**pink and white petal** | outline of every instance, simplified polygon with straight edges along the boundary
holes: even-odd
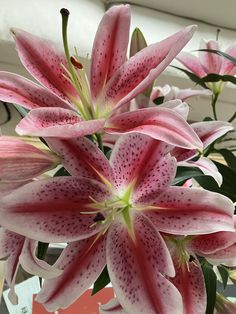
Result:
[[[172,234],[186,235],[194,235],[212,233],[220,231],[234,231],[233,217],[234,207],[230,199],[220,194],[196,188],[173,187],[175,186],[169,188],[159,196],[155,200],[152,205],[157,207],[155,210],[147,210],[142,212],[150,218],[159,231]]]
[[[27,184],[2,198],[1,203],[0,218],[2,226],[29,238],[44,242],[69,242],[83,239],[95,234],[101,230],[102,225],[94,225],[95,214],[82,214],[80,212],[93,211],[91,198],[99,202],[109,198],[110,194],[104,185],[94,180],[82,177],[59,177],[46,180],[37,181]]]
[[[205,255],[206,259],[212,264],[214,265],[218,265],[223,264],[230,267],[235,267],[236,265],[236,243],[233,244],[223,249],[219,250],[218,250],[214,253]]]
[[[10,193],[14,190],[28,183],[32,182],[32,180],[28,180],[26,181],[1,181],[0,184],[0,196],[1,198],[6,195]]]
[[[56,96],[56,95],[44,88],[19,75],[7,72],[0,71],[0,99],[10,103],[14,103],[18,104],[27,109],[33,109],[43,107],[58,107],[68,109],[74,108],[67,102]]]
[[[221,69],[222,61],[223,58],[217,54],[203,51],[200,51],[199,54],[199,58],[202,65],[207,74],[212,73],[219,74]],[[206,42],[207,41],[202,40],[200,45],[200,49],[205,49],[220,50],[219,46],[217,41],[215,41],[211,40]]]
[[[139,180],[137,180],[136,186],[133,193],[132,200],[134,203],[139,202],[150,203],[154,199],[156,199],[156,195],[160,193],[171,185],[171,183],[175,177],[177,165],[176,159],[172,157],[168,156],[160,158],[158,161],[157,156],[153,156],[154,154],[157,155],[156,151],[150,158],[144,166],[143,171],[140,173]]]
[[[168,150],[168,146],[164,143],[154,140],[150,137],[146,135],[136,133],[134,134],[129,134],[121,136],[117,141],[112,151],[110,159],[110,163],[113,170],[114,175],[115,179],[115,185],[122,190],[122,187],[127,187],[127,184],[134,182],[141,179],[143,175],[145,166],[149,163],[150,164],[157,163],[166,154]]]
[[[200,157],[197,161],[186,161],[180,162],[179,161],[178,166],[192,167],[196,167],[200,169],[205,175],[212,176],[220,187],[223,181],[223,180],[222,176],[213,162],[208,158],[204,157]]]
[[[104,128],[107,133],[114,134],[120,134],[139,133],[147,135],[152,137],[152,138],[160,140],[172,145],[188,149],[193,149],[195,148],[202,149],[202,143],[197,135],[183,117],[182,117],[176,112],[174,110],[162,107],[161,108],[151,108],[139,109],[131,112],[125,113],[112,117],[106,121]]]
[[[103,99],[105,103],[114,104],[118,107],[128,102],[139,94],[155,80],[171,62],[192,37],[195,30],[196,30],[196,26],[189,26],[184,29],[165,39],[158,43],[150,45],[138,52],[125,63],[115,72],[105,87]]]
[[[1,181],[26,181],[38,176],[43,173],[56,166],[59,161],[59,158],[48,151],[48,153],[44,152],[36,147],[16,138],[7,136],[0,136],[0,175]]]
[[[222,58],[222,62],[220,72],[221,75],[227,74],[231,74],[232,70],[236,69],[235,68],[235,65],[229,60],[225,58]],[[236,58],[236,45],[235,43],[230,46],[229,46],[225,52],[227,54],[235,58]],[[233,73],[232,75],[234,75]]]
[[[106,253],[107,251],[107,264],[109,275],[117,297],[124,311],[128,313],[147,313],[151,314],[162,313],[169,314],[176,313],[183,313],[181,296],[176,288],[159,272],[162,271],[166,272],[165,267],[169,268],[168,273],[174,274],[174,270],[169,252],[160,235],[153,226],[151,222],[141,215],[136,215],[135,220],[133,225],[135,234],[134,239],[131,238],[128,231],[121,221],[115,221],[110,228],[108,233]]]
[[[180,115],[181,115],[186,121],[189,113],[189,108],[188,104],[179,100],[171,100],[166,102],[165,102],[158,106],[160,107],[158,108],[162,107],[171,109],[175,111]]]
[[[67,68],[67,64],[63,50],[54,43],[50,41],[46,40],[24,31],[19,29],[14,29],[11,30],[15,40],[16,46],[17,51],[22,63],[32,76],[48,89],[61,98],[67,101],[72,98],[78,98],[78,95],[75,89],[72,85],[64,76],[68,76],[62,65]]]
[[[5,278],[10,289],[8,296],[10,300],[13,304],[17,304],[18,302],[18,298],[16,294],[14,289],[16,276],[19,265],[19,257],[21,253],[24,243],[25,238],[24,237],[20,235],[10,231],[3,228],[0,228],[0,258],[7,258],[5,266]]]
[[[114,314],[127,314],[122,307],[117,299],[118,298],[115,298],[111,300],[106,304],[103,304],[99,305],[99,314],[113,313]]]
[[[177,260],[175,264],[176,276],[170,279],[173,284],[177,287],[182,297],[184,308],[184,314],[201,314],[205,313],[206,309],[207,301],[205,285],[204,277],[202,272],[201,267],[196,261],[188,262],[188,268],[186,264],[180,266],[178,262]]]
[[[44,261],[37,258],[35,254],[36,254],[37,245],[38,245],[37,241],[25,238],[24,245],[21,254],[19,258],[20,263],[24,270],[25,270],[29,273],[43,278],[50,279],[58,276],[61,275],[62,271],[53,266],[50,265]]]
[[[102,128],[104,124],[104,119],[91,120],[87,121],[83,121],[74,111],[60,108],[41,108],[39,109],[34,109],[29,112],[26,117],[22,119],[16,128],[16,132],[21,135],[27,135],[43,137],[52,137],[67,138],[83,136],[92,134],[96,132]]]
[[[199,151],[195,149],[193,149],[189,150],[178,147],[174,147],[172,151],[171,150],[171,155],[175,157],[177,159],[178,163],[180,162],[187,161],[193,158],[194,157],[199,155]]]
[[[200,122],[192,123],[191,126],[195,132],[196,132],[203,143],[205,148],[207,147],[217,139],[233,129],[233,128],[232,124],[224,121],[202,121],[204,122]]]
[[[176,58],[180,63],[181,63],[188,69],[199,77],[201,78],[207,75],[198,58],[195,56],[189,53],[183,51],[181,52],[180,52]]]
[[[93,97],[96,98],[99,94],[108,80],[109,80],[115,71],[125,62],[127,49],[129,38],[130,16],[130,7],[127,5],[121,5],[119,6],[115,6],[108,10],[104,15],[99,25],[95,38],[93,46],[91,61],[90,84]]]
[[[200,96],[205,95],[207,96],[212,95],[212,91],[208,90],[209,89],[201,90],[195,90],[188,88],[190,89],[184,89],[180,90],[178,95],[178,99],[185,100],[191,97],[196,96]]]
[[[82,176],[91,178],[100,181],[102,177],[112,182],[112,170],[108,160],[98,147],[90,140],[84,137],[76,139],[70,139],[66,140],[54,138],[47,139],[47,142],[52,150],[56,152],[61,158],[61,162],[70,174],[74,176]]]
[[[63,272],[59,277],[45,281],[42,289],[36,298],[37,301],[43,304],[48,311],[55,311],[60,308],[64,309],[70,305],[86,291],[96,280],[102,271],[106,264],[105,249],[106,238],[101,236],[98,240],[96,237],[92,237],[78,242],[69,243],[60,256],[54,265],[56,267],[62,270]]]

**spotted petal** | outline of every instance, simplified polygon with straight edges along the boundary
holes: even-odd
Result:
[[[80,212],[92,211],[90,206],[91,198],[101,201],[108,198],[109,194],[106,188],[100,183],[94,180],[85,178],[67,177],[60,177],[46,180],[42,180],[27,184],[4,197],[1,201],[0,219],[3,226],[20,234],[24,235],[29,238],[44,242],[65,242],[74,241],[86,238],[96,233],[100,230],[101,226],[94,226],[94,215],[90,214],[81,214]]]
[[[125,62],[126,58],[126,54],[128,43],[129,37],[130,15],[130,9],[128,5],[121,5],[119,6],[115,6],[108,10],[104,15],[99,25],[95,38],[93,46],[91,61],[91,74],[90,76],[92,93],[95,98],[99,95],[105,84],[111,77],[116,70]]]
[[[27,109],[33,109],[43,107],[58,107],[67,109],[71,109],[71,105],[46,89],[32,82],[25,78],[15,74],[1,71],[0,74],[0,99],[10,103],[14,103],[18,104]]]
[[[114,104],[118,107],[128,102],[150,85],[157,77],[171,62],[187,43],[191,38],[197,26],[189,26],[182,30],[158,43],[150,45],[138,52],[114,73],[104,90],[104,101],[107,103]]]
[[[134,229],[133,240],[130,236],[128,231],[121,221],[115,221],[109,230],[107,242],[107,264],[109,275],[117,297],[124,311],[128,313],[147,313],[151,314],[160,313],[170,314],[175,313],[182,313],[183,310],[181,297],[178,291],[161,273],[168,274],[174,276],[172,262],[168,251],[160,235],[155,229],[149,220],[145,219],[142,215],[136,215],[133,225]]]
[[[105,124],[105,131],[112,134],[120,134],[139,133],[148,135],[155,139],[160,140],[172,145],[177,146],[184,148],[191,149],[195,148],[202,149],[202,144],[200,140],[196,134],[187,122],[177,113],[173,110],[166,108],[160,107],[162,108],[150,108],[140,109],[130,112],[114,116],[107,120]]]
[[[207,191],[195,188],[171,187],[160,194],[152,204],[156,209],[144,211],[146,216],[150,218],[158,230],[167,233],[185,235],[193,235],[211,233],[222,231],[234,231],[233,218],[234,207],[232,202],[226,197],[220,194]],[[145,203],[141,202],[144,208]]]
[[[43,137],[53,137],[66,138],[77,137],[92,134],[99,130],[103,127],[104,123],[103,119],[84,121],[73,111],[65,109],[59,108],[42,108],[38,109],[34,109],[30,111],[25,118],[22,119],[16,128],[16,132],[21,135],[27,135]]]
[[[57,139],[55,138],[47,139],[47,143],[50,145],[51,149],[57,153],[62,159],[61,161],[64,166],[71,175],[76,176],[83,176],[99,180],[104,178],[112,182],[112,170],[106,157],[94,143],[90,140],[84,137],[83,138],[63,140],[64,139]]]
[[[56,45],[52,42],[38,37],[19,29],[12,29],[12,33],[14,37],[16,44],[17,51],[22,63],[32,76],[55,94],[64,100],[68,100],[68,98],[78,98],[77,94],[74,87],[68,81],[64,76],[68,77],[66,72],[62,66],[67,67],[64,52]]]
[[[94,236],[90,238],[77,242],[69,243],[67,247],[65,248],[54,266],[64,271],[60,276],[54,279],[46,280],[41,291],[38,295],[36,300],[44,305],[48,311],[55,311],[60,308],[64,309],[70,305],[86,291],[95,281],[102,271],[106,264],[105,255],[105,238],[102,237],[96,241]]]

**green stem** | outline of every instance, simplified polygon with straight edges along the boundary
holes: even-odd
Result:
[[[232,122],[236,117],[236,111],[232,116],[228,121],[228,122]]]
[[[213,94],[212,97],[212,102],[211,103],[213,111],[213,116],[216,121],[217,119],[216,108],[216,104],[219,94],[217,93],[218,94]]]
[[[101,151],[104,153],[104,149],[102,139],[101,134],[96,133],[95,135],[97,140],[98,145]]]

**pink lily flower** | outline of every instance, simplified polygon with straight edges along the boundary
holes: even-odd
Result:
[[[147,87],[170,63],[191,38],[196,27],[190,26],[160,42],[149,46],[143,49],[126,62],[126,53],[129,39],[130,9],[128,5],[122,5],[113,7],[106,12],[98,28],[93,47],[91,59],[90,82],[88,83],[82,64],[74,57],[69,55],[66,38],[64,42],[66,55],[54,44],[23,31],[15,29],[12,30],[16,43],[17,50],[22,63],[35,79],[39,81],[44,87],[40,86],[14,74],[5,72],[0,72],[0,99],[5,101],[14,102],[30,110],[29,114],[18,124],[16,131],[21,135],[30,135],[48,137],[59,137],[68,138],[82,136],[104,131],[112,132],[110,118],[116,114],[116,110],[127,103]],[[179,133],[172,131],[168,131],[168,126],[174,118],[177,129],[189,135],[185,142],[178,144],[187,148],[202,148],[199,139],[183,119],[170,111],[157,108],[148,114],[154,117],[151,121],[144,120],[144,127],[139,117],[139,128],[135,132],[147,133],[145,128],[156,126],[156,131],[151,132],[151,136],[158,139],[164,135],[172,142]],[[126,127],[132,126],[131,116],[126,117]],[[64,8],[62,12],[64,22],[68,17],[68,12]],[[158,127],[165,116],[165,128]],[[137,112],[138,117],[142,116],[144,112]],[[64,30],[64,39],[67,34]],[[112,119],[113,128],[115,123]]]
[[[236,66],[230,61],[223,57],[213,53],[200,51],[198,57],[186,52],[182,52],[175,58],[188,69],[195,74],[200,78],[202,78],[210,74],[230,75],[234,76],[236,73]],[[220,50],[218,42],[213,40],[208,41],[202,41],[200,47],[202,49]],[[219,94],[222,90],[226,83],[221,81],[220,82],[212,83],[210,82],[206,84],[215,94]],[[227,54],[235,58],[236,56],[236,44],[233,44],[225,51]]]
[[[35,256],[35,252],[37,247],[37,241],[28,239],[23,236],[10,231],[0,227],[0,259],[6,259],[5,272],[5,277],[8,285],[10,289],[8,296],[10,300],[14,305],[18,303],[18,298],[16,294],[14,289],[17,271],[20,265],[29,273],[45,278],[52,278],[57,276],[61,274],[61,271],[49,265],[44,261],[40,260]]]
[[[175,187],[170,186],[176,170],[176,160],[168,154],[169,146],[147,136],[139,134],[131,134],[120,137],[116,143],[109,162],[94,143],[85,138],[66,140],[52,139],[47,142],[62,159],[63,165],[73,177],[61,177],[30,183],[3,198],[0,213],[1,223],[7,228],[35,240],[57,242],[70,242],[53,267],[63,270],[62,275],[54,279],[46,280],[42,290],[37,298],[50,311],[66,307],[81,295],[97,278],[106,264],[119,302],[127,313],[174,313],[183,313],[181,295],[165,276],[173,277],[175,273],[169,252],[159,232],[192,235],[234,230],[232,218],[234,208],[232,202],[224,196],[200,189]]]
[[[5,136],[1,136],[0,139],[0,195],[2,196],[7,193],[31,181],[32,179],[37,177],[47,171],[57,166],[60,160],[58,157],[47,149],[43,150],[14,137]]]
[[[212,95],[212,92],[208,90],[194,90],[190,88],[186,89],[179,89],[179,88],[175,86],[171,86],[167,84],[166,85],[162,87],[158,86],[159,87],[154,87],[150,96],[151,101],[160,97],[164,97],[163,103],[164,102],[172,100],[179,99],[183,101],[194,96],[207,95]]]

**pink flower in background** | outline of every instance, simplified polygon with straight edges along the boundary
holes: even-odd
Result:
[[[236,75],[236,66],[231,62],[225,58],[213,53],[200,51],[199,54],[199,58],[189,53],[185,52],[180,52],[176,58],[180,62],[187,68],[196,75],[201,78],[211,73],[225,75]],[[212,40],[207,42],[203,40],[200,46],[200,50],[201,49],[221,50],[220,49],[218,42]],[[225,52],[229,55],[236,58],[236,44],[231,45]]]
[[[165,86],[161,87],[154,87],[150,96],[150,100],[154,100],[160,97],[164,97],[163,102],[169,101],[172,100],[179,99],[183,101],[194,96],[207,95],[212,95],[212,92],[208,90],[194,90],[190,88],[186,89],[181,89],[175,86],[171,86],[167,84]]]
[[[70,242],[53,267],[63,270],[63,274],[54,279],[46,280],[38,298],[49,310],[66,307],[82,294],[97,278],[106,264],[114,288],[119,302],[127,313],[143,312],[154,313],[160,310],[164,313],[182,313],[181,295],[165,276],[173,277],[175,273],[169,252],[159,232],[181,235],[186,234],[193,235],[234,230],[232,216],[234,208],[232,202],[224,196],[200,189],[176,187],[170,186],[176,172],[176,160],[168,154],[169,146],[147,136],[139,134],[133,134],[120,137],[116,143],[109,162],[92,142],[85,138],[70,140],[51,139],[47,142],[62,159],[62,164],[73,177],[61,177],[29,183],[3,198],[0,214],[1,223],[5,227],[24,236],[37,240],[55,242]]]
[[[16,129],[19,134],[49,137],[59,137],[68,138],[82,136],[102,131],[105,124],[105,131],[111,131],[110,117],[115,115],[117,109],[128,102],[148,86],[169,64],[191,38],[196,27],[192,26],[186,28],[158,43],[149,46],[143,49],[126,62],[126,52],[129,38],[130,10],[129,5],[121,5],[112,8],[106,12],[98,28],[94,43],[91,59],[90,82],[88,83],[83,67],[76,58],[66,55],[53,43],[16,29],[12,31],[14,36],[19,57],[26,68],[44,87],[37,85],[20,76],[5,72],[0,72],[0,99],[18,104],[30,110],[28,114],[18,125]],[[154,117],[150,122],[145,120],[148,125],[143,126],[139,117],[140,128],[136,128],[136,132],[147,134],[146,129],[149,125],[152,130],[151,134],[154,138],[161,139],[159,133],[165,133],[165,137],[173,140],[178,134],[169,133],[167,128],[158,128],[162,116],[166,116],[166,111],[157,108],[149,113]],[[189,139],[180,145],[187,148],[191,147],[201,148],[201,144],[198,138],[187,124],[177,114],[167,110],[170,119],[175,119],[176,127],[184,133],[189,135]],[[131,117],[126,116],[126,127],[132,128]],[[64,8],[63,14],[69,14]],[[169,119],[164,122],[168,125]],[[136,114],[142,116],[142,112]],[[114,126],[114,119],[111,124]]]

